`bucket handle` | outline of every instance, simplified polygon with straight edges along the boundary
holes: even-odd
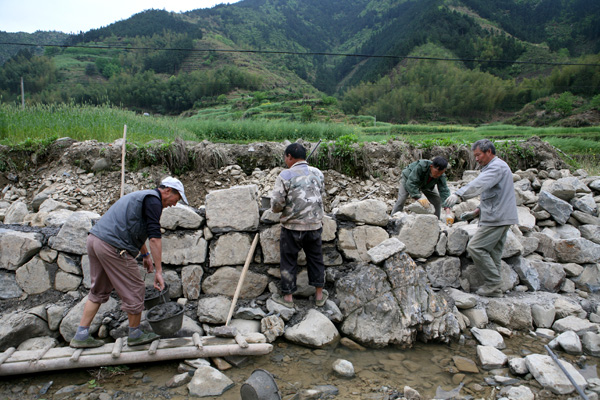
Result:
[[[166,292],[167,291],[163,289],[163,290],[159,292],[159,304],[162,303],[167,303],[167,301],[165,297]]]

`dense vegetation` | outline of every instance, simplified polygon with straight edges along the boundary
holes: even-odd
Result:
[[[317,91],[338,97],[342,111],[348,114],[369,115],[380,121],[403,123],[413,120],[422,121],[477,123],[488,121],[500,113],[509,113],[512,124],[560,124],[577,126],[598,124],[598,98],[600,85],[600,3],[587,0],[402,0],[358,0],[346,3],[333,0],[243,0],[237,3],[180,14],[151,9],[111,25],[75,35],[9,34],[0,31],[0,40],[50,44],[41,55],[38,47],[17,48],[0,44],[0,55],[13,54],[0,68],[0,102],[7,103],[20,102],[20,77],[25,79],[26,102],[31,105],[65,103],[118,106],[141,112],[191,116],[204,108],[228,104],[238,119],[253,119],[260,113],[261,99],[323,98]],[[312,107],[300,113],[287,113],[304,122],[313,111]],[[527,121],[532,111],[542,109],[544,115],[535,122]],[[586,118],[570,118],[576,111],[589,112]],[[304,53],[347,53],[355,56],[318,55]],[[243,50],[248,53],[218,52],[210,49]],[[548,63],[575,63],[588,65],[554,66]]]

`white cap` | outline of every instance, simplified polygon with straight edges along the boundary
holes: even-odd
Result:
[[[172,188],[178,191],[181,197],[181,199],[185,204],[189,204],[185,195],[183,185],[180,180],[177,179],[172,177],[167,177],[162,180],[163,181],[159,184],[166,187]]]

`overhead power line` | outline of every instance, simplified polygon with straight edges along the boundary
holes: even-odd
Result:
[[[254,50],[232,49],[205,49],[171,48],[136,47],[124,46],[93,46],[57,44],[39,44],[8,42],[0,42],[0,45],[10,45],[34,47],[49,47],[72,48],[95,49],[111,49],[133,51],[173,51],[196,52],[240,53],[263,54],[296,55],[301,56],[329,56],[346,57],[369,58],[394,59],[397,60],[407,59],[437,61],[462,62],[489,63],[521,64],[536,65],[565,66],[581,66],[600,67],[600,64],[586,63],[553,62],[545,61],[525,61],[513,60],[491,59],[470,59],[417,56],[368,54],[346,53],[316,52],[299,52],[279,50]]]

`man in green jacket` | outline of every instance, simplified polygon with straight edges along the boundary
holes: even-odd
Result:
[[[434,204],[435,214],[439,219],[441,212],[441,204],[450,196],[450,192],[448,188],[445,173],[449,162],[444,158],[439,156],[431,160],[422,160],[416,161],[407,166],[402,172],[398,193],[398,199],[394,206],[391,214],[398,212],[403,210],[405,201],[409,195],[420,203],[424,208],[428,209],[430,204]],[[437,185],[437,191],[434,189]]]

